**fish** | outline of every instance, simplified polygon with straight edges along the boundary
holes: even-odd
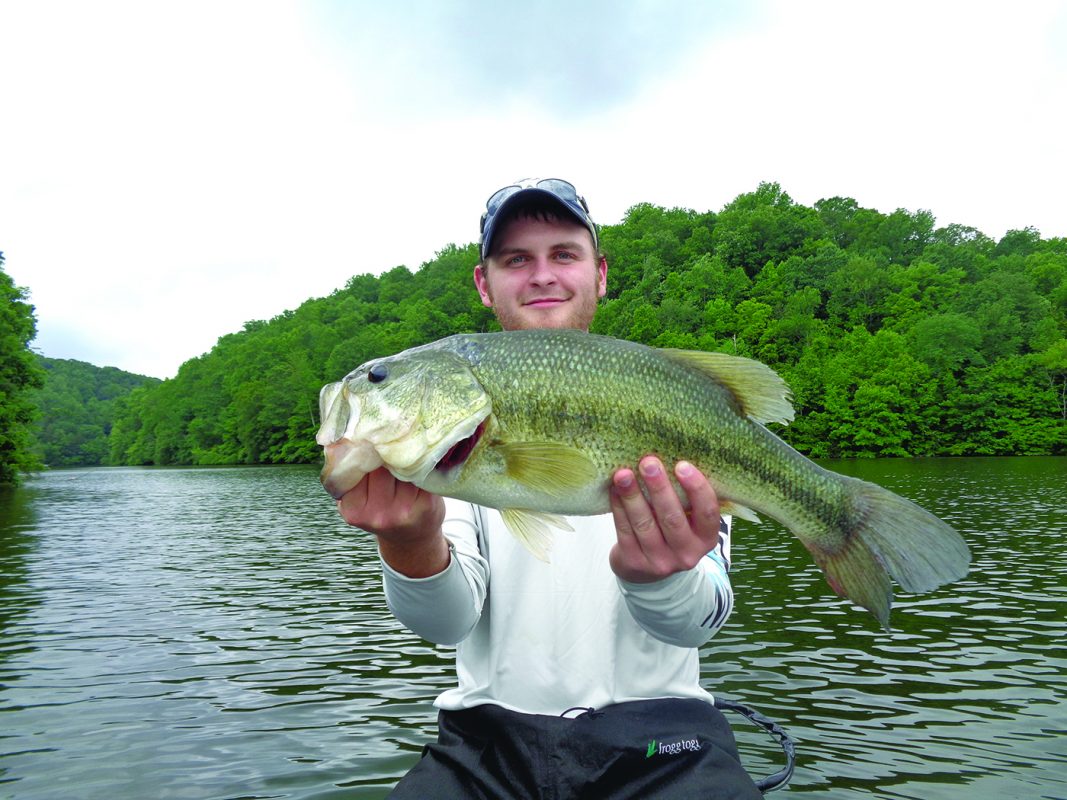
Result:
[[[576,330],[540,329],[454,335],[365,363],[320,391],[320,428],[315,439],[324,449],[323,486],[337,499],[379,467],[429,492],[499,509],[508,530],[538,558],[547,561],[555,529],[571,529],[564,516],[608,513],[612,474],[652,453],[668,465],[684,459],[703,472],[718,495],[722,512],[758,523],[760,513],[781,523],[803,543],[835,593],[869,610],[888,631],[894,580],[907,592],[923,593],[965,576],[970,562],[970,549],[955,529],[915,503],[880,486],[825,469],[798,452],[768,428],[771,423],[788,424],[794,417],[790,390],[779,374],[758,361],[721,353],[659,348]]]

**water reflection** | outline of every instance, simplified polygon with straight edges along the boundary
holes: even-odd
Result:
[[[0,620],[5,620],[0,708],[0,793],[18,798],[215,797],[378,798],[411,765],[436,728],[431,699],[454,681],[451,650],[430,646],[403,630],[384,610],[376,556],[370,542],[342,525],[311,468],[183,470],[102,469],[50,473],[35,479],[8,504],[0,531]],[[752,704],[786,726],[799,743],[801,759],[789,793],[831,798],[1067,797],[1062,737],[1067,730],[1063,603],[1067,569],[1062,537],[1067,525],[1067,459],[840,462],[830,465],[913,497],[955,524],[974,548],[975,565],[969,578],[931,595],[897,597],[891,634],[832,594],[796,539],[772,524],[739,526],[734,547],[737,611],[727,627],[703,651],[703,679],[712,691]],[[745,764],[757,775],[778,770],[780,757],[768,736],[734,719]]]
[[[29,564],[36,543],[33,492],[0,487],[0,667],[9,658],[30,646],[26,638],[19,635],[19,623],[39,601],[37,597],[27,584]],[[0,672],[0,682],[4,678]]]

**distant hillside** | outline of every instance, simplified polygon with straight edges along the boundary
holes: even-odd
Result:
[[[43,387],[35,392],[35,399],[41,414],[34,428],[35,449],[44,463],[52,467],[108,464],[108,439],[116,414],[127,395],[137,387],[161,383],[158,379],[126,372],[113,367],[98,367],[82,361],[38,357],[46,375]]]
[[[795,202],[776,184],[763,184],[713,213],[636,204],[620,224],[603,227],[600,241],[609,261],[608,290],[593,323],[593,331],[658,347],[719,351],[756,358],[778,371],[792,388],[798,419],[780,434],[802,452],[817,457],[1067,454],[1067,238],[1044,239],[1033,229],[1013,230],[997,241],[958,223],[938,228],[930,211],[880,213],[841,196],[820,200],[812,208]],[[269,321],[248,321],[243,330],[223,336],[209,353],[183,363],[175,378],[132,391],[116,419],[109,443],[111,463],[158,465],[317,462],[318,390],[365,361],[454,333],[497,329],[492,313],[482,305],[471,281],[478,247],[449,245],[414,273],[402,265],[380,275],[358,274],[329,296],[311,299]]]

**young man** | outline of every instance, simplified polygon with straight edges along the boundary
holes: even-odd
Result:
[[[758,798],[761,794],[739,764],[731,730],[699,683],[698,648],[723,625],[734,603],[728,576],[728,526],[721,520],[716,495],[703,475],[683,461],[672,468],[690,503],[686,514],[663,464],[652,455],[614,474],[610,516],[568,518],[575,532],[556,534],[549,564],[536,560],[507,532],[497,511],[431,495],[379,468],[338,501],[344,520],[377,536],[387,603],[397,618],[429,642],[457,645],[458,685],[438,697],[440,736],[389,797],[398,798],[671,797]],[[568,182],[552,179],[516,183],[493,194],[482,219],[481,261],[474,269],[474,281],[483,303],[492,308],[504,330],[566,327],[587,331],[606,288],[607,267],[587,205]]]

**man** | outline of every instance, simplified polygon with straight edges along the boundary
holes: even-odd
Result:
[[[610,515],[568,518],[575,532],[556,534],[549,564],[536,560],[508,534],[497,511],[431,495],[379,468],[338,501],[344,520],[377,536],[387,603],[397,618],[420,636],[440,644],[457,644],[458,685],[438,697],[440,736],[390,796],[395,798],[550,797],[629,798],[676,797],[752,798],[762,796],[740,765],[729,727],[699,684],[698,648],[722,626],[732,608],[726,535],[714,492],[703,474],[683,461],[672,468],[690,503],[686,514],[664,465],[652,455],[614,474]],[[607,267],[587,205],[569,182],[554,179],[521,182],[494,193],[482,218],[481,261],[474,269],[475,288],[505,330],[536,328],[589,328],[599,299],[606,293]]]

